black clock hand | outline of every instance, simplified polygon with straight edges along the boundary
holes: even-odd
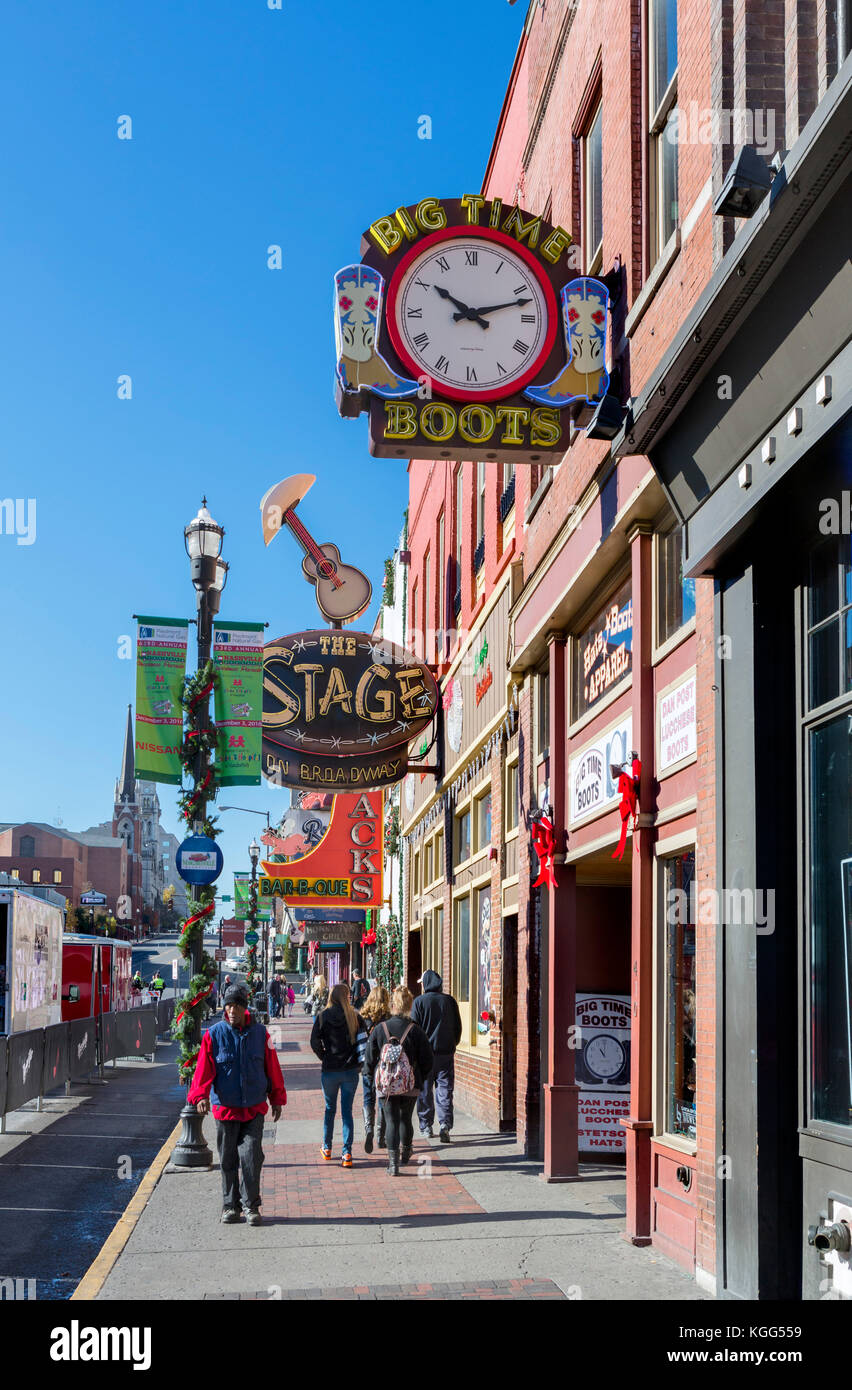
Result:
[[[521,307],[533,301],[529,298],[522,298],[512,301],[495,305],[485,306],[469,310],[467,315],[461,314],[456,314],[452,316],[457,322],[461,318],[472,315],[481,315],[494,312],[507,307]]]
[[[457,299],[444,289],[437,285],[433,286],[443,299],[449,299],[461,312],[453,315],[454,321],[458,322],[463,319],[466,319],[479,322],[483,328],[488,328],[489,324],[479,316],[479,311],[472,309]]]

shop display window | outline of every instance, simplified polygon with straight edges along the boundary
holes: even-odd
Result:
[[[470,913],[470,899],[466,896],[457,900],[455,904],[454,940],[453,964],[454,992],[457,1001],[460,1005],[469,1004],[470,998],[470,970],[471,948]]]
[[[694,1141],[696,1137],[696,936],[693,917],[695,857],[694,850],[665,859],[665,1017],[666,1021],[665,1054],[665,1128],[669,1134]]]

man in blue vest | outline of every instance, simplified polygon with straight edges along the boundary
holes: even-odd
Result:
[[[224,993],[224,1018],[205,1032],[187,1099],[203,1116],[212,1107],[217,1129],[217,1142],[222,1178],[223,1200],[222,1223],[231,1224],[240,1220],[240,1204],[250,1226],[261,1225],[260,1177],[264,1156],[261,1142],[268,1096],[274,1122],[279,1119],[287,1098],[279,1062],[265,1026],[255,1021],[248,1009],[248,993],[243,987],[231,985]]]

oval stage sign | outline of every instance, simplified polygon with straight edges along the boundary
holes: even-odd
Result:
[[[291,785],[321,785],[340,790],[348,786],[376,786],[399,780],[405,774],[407,745],[431,722],[438,705],[438,689],[429,668],[401,647],[358,632],[323,629],[303,632],[278,639],[265,645],[263,673],[263,717],[264,773],[270,781]]]

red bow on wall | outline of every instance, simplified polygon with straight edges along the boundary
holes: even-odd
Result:
[[[622,769],[619,773],[617,787],[621,799],[619,809],[621,817],[621,829],[619,841],[611,857],[622,859],[625,850],[628,827],[631,816],[633,817],[633,829],[635,830],[638,820],[638,799],[641,771],[641,762],[635,750],[632,755],[631,775]]]
[[[543,883],[553,887],[557,887],[553,859],[555,844],[554,830],[552,821],[547,813],[543,813],[533,820],[531,830],[533,846],[540,861],[540,869],[538,877],[532,887],[536,887]]]

